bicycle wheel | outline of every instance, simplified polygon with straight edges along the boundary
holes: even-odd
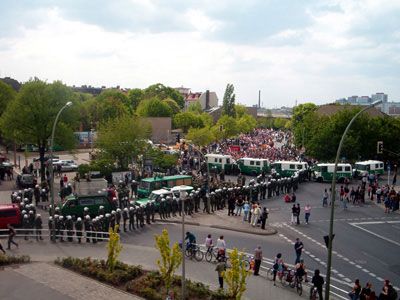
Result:
[[[212,252],[208,251],[205,253],[205,258],[207,262],[211,262],[213,258],[213,256]]]
[[[243,262],[246,270],[250,270],[250,262],[248,260],[244,260]]]
[[[185,253],[186,257],[190,257],[191,255],[191,250],[190,249],[186,249]]]
[[[302,284],[301,282],[298,282],[296,286],[296,290],[299,296],[301,296],[303,291]]]
[[[201,261],[203,260],[204,256],[203,252],[199,249],[196,249],[195,255],[195,259],[200,262]]]
[[[273,279],[274,270],[271,268],[267,271],[267,278],[272,281]]]
[[[287,272],[284,272],[279,278],[280,281],[283,286],[287,286],[290,282],[287,281]]]

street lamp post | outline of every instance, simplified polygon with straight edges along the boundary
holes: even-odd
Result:
[[[72,105],[72,102],[69,101],[59,110],[54,121],[52,131],[50,143],[50,162],[49,166],[50,186],[51,208],[51,209],[50,213],[53,218],[52,226],[51,230],[52,240],[55,241],[55,223],[54,216],[55,212],[54,201],[54,181],[53,158],[53,154],[54,138],[56,126],[59,118],[63,110]]]
[[[185,254],[186,250],[185,235],[185,209],[184,211],[185,202],[187,194],[185,191],[180,191],[180,198],[182,202],[181,212],[182,216],[182,233],[181,231],[182,237],[182,280],[181,284],[182,288],[182,299],[185,299]]]
[[[334,169],[331,186],[331,208],[330,215],[328,248],[328,252],[327,271],[326,277],[325,300],[329,300],[330,292],[330,286],[332,258],[333,231],[334,215],[335,203],[336,193],[335,188],[336,190],[336,181],[337,167],[343,143],[348,131],[355,120],[360,115],[367,110],[381,103],[383,101],[375,101],[375,102],[366,107],[360,111],[351,119],[346,128],[342,136],[337,150]]]

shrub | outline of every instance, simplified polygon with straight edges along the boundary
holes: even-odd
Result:
[[[16,264],[29,263],[30,261],[30,257],[25,255],[20,256],[16,256],[0,255],[0,266],[3,266],[12,264]]]
[[[151,288],[148,287],[143,289],[139,292],[139,296],[143,297],[148,300],[163,300],[163,297],[161,296],[159,292],[152,288]]]

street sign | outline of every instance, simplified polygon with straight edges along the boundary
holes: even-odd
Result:
[[[377,154],[382,154],[383,152],[383,141],[378,141],[377,144]]]

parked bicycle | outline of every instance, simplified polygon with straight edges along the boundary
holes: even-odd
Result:
[[[186,243],[185,256],[191,258],[195,258],[197,262],[198,261],[202,261],[204,257],[204,254],[200,248],[197,244],[194,244]],[[181,248],[182,248],[182,244],[180,241],[179,246]]]

